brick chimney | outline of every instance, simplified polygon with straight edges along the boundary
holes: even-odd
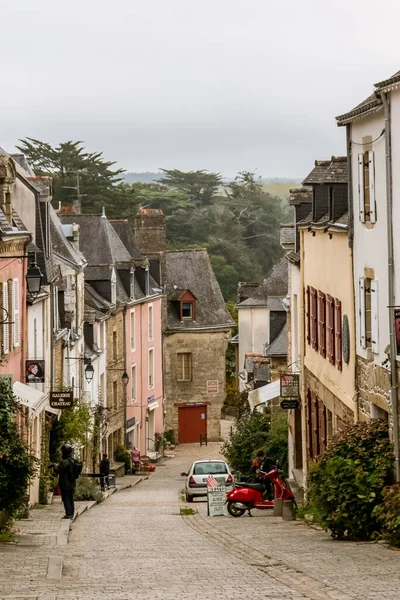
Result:
[[[166,282],[166,223],[165,216],[161,209],[150,209],[140,208],[136,216],[134,222],[134,235],[141,252],[150,262],[150,271],[155,280],[162,285]],[[157,277],[156,269],[159,268],[159,276]]]

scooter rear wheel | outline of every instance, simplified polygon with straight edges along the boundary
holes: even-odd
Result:
[[[246,511],[246,509],[236,507],[235,504],[235,502],[228,502],[227,507],[227,509],[230,515],[234,517],[239,517],[243,515]]]

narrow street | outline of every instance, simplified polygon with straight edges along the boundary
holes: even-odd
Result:
[[[195,458],[220,457],[218,443],[207,447],[187,446],[177,448],[175,457],[158,466],[149,479],[130,489],[116,493],[105,502],[84,513],[72,526],[68,546],[43,545],[32,552],[32,548],[16,545],[1,549],[1,582],[0,599],[16,598],[30,600],[95,599],[99,598],[155,600],[228,599],[254,600],[296,598],[344,600],[357,599],[394,599],[399,597],[400,579],[398,553],[381,544],[359,544],[334,542],[324,533],[308,527],[301,522],[285,523],[269,514],[254,512],[254,518],[219,517],[211,519],[206,516],[206,502],[199,500],[190,505],[185,505],[180,498],[184,479],[179,475]],[[180,509],[184,505],[199,511],[195,516],[181,516]],[[58,564],[60,569],[58,578],[48,571]]]

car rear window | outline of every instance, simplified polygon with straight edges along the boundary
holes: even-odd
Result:
[[[224,474],[228,473],[226,463],[216,462],[210,462],[208,463],[200,463],[195,465],[193,473],[194,475],[209,474],[215,475],[220,474]]]

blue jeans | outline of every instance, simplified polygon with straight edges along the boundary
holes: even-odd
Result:
[[[74,490],[72,489],[70,490],[62,490],[62,491],[61,495],[63,504],[65,509],[66,516],[71,516],[71,518],[74,514],[74,497],[73,499]]]

